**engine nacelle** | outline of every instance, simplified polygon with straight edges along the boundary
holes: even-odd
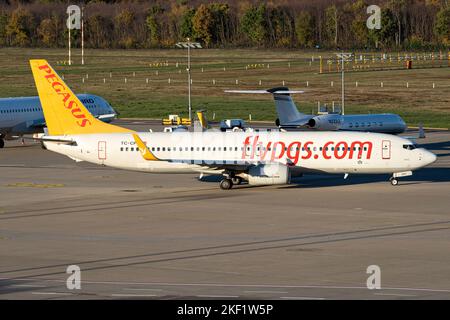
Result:
[[[291,175],[289,167],[285,165],[276,163],[278,164],[264,164],[256,166],[250,168],[248,174],[247,179],[250,185],[274,185],[289,184]]]
[[[308,122],[308,126],[311,128],[322,131],[332,131],[339,130],[341,126],[342,123],[342,119],[341,115],[335,114],[329,114],[325,115],[320,115],[310,119]]]

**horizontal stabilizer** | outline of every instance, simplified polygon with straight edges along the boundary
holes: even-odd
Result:
[[[36,134],[31,138],[27,137],[23,137],[23,139],[27,139],[32,140],[43,142],[53,142],[70,145],[77,145],[76,141],[69,139],[60,139],[56,137],[47,136],[42,134]]]

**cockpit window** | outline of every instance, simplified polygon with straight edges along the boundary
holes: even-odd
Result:
[[[407,150],[412,150],[416,149],[416,146],[413,144],[407,144],[403,145],[403,148]]]

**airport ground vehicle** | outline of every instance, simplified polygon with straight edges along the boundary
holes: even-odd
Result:
[[[225,119],[220,122],[220,130],[223,131],[231,130],[236,129],[243,129],[247,128],[247,126],[244,120],[240,119]]]

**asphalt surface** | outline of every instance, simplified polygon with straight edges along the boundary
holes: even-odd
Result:
[[[342,176],[320,175],[304,176],[288,186],[249,187],[244,185],[228,191],[219,190],[217,177],[206,177],[200,182],[196,174],[146,174],[119,170],[75,162],[63,156],[42,149],[32,141],[23,146],[17,141],[9,142],[0,152],[0,299],[178,299],[182,298],[225,299],[450,299],[450,132],[427,132],[427,138],[416,141],[438,155],[438,161],[429,167],[415,172],[413,176],[402,179],[399,186],[391,186],[386,175],[366,176],[351,176],[345,181]],[[68,265],[78,265],[81,270],[81,290],[69,290],[66,286]],[[381,272],[381,290],[368,290],[366,283],[368,278],[367,267],[378,265]],[[161,129],[155,122],[126,120],[118,123],[138,130]]]

